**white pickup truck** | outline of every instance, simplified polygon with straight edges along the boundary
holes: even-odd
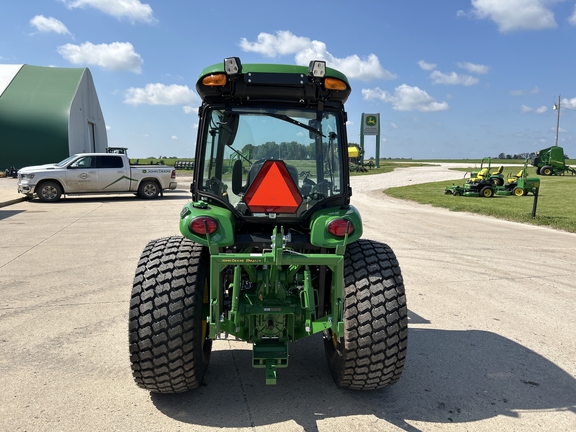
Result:
[[[115,193],[137,193],[141,198],[154,199],[166,189],[175,189],[177,185],[176,178],[176,171],[171,167],[163,165],[131,165],[129,159],[126,154],[95,153],[83,153],[74,155],[58,163],[36,166],[24,167],[18,171],[18,191],[32,198],[35,192],[42,202],[54,202],[59,200],[63,194]]]

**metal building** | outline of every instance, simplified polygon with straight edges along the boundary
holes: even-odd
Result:
[[[13,166],[18,169],[25,166],[57,162],[75,153],[86,152],[104,152],[107,145],[106,127],[90,71],[86,68],[57,68],[26,65],[5,65],[0,65],[0,170]]]

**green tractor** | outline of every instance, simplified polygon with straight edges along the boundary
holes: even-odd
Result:
[[[173,393],[195,389],[203,383],[214,340],[231,336],[252,345],[252,367],[264,369],[266,384],[277,384],[277,370],[289,366],[289,343],[321,333],[328,365],[337,386],[353,389],[377,389],[397,383],[402,373],[407,351],[408,322],[405,290],[399,263],[389,245],[362,238],[362,222],[358,210],[350,204],[351,190],[349,179],[345,102],[352,90],[345,75],[316,60],[308,66],[244,64],[235,56],[203,70],[195,87],[202,99],[196,149],[194,179],[191,185],[192,200],[180,212],[180,235],[153,240],[145,248],[136,268],[129,313],[129,337],[131,368],[137,385],[152,392]]]
[[[536,173],[539,175],[549,176],[554,175],[563,175],[568,172],[572,175],[576,174],[576,169],[566,165],[565,153],[563,148],[559,146],[553,146],[548,148],[543,149],[536,152],[536,157],[533,158],[531,163],[536,169]]]

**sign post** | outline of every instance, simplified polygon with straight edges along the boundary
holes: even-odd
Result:
[[[363,151],[364,149],[364,135],[376,135],[376,146],[375,167],[379,169],[380,151],[380,114],[370,114],[362,113],[361,130],[360,144]]]

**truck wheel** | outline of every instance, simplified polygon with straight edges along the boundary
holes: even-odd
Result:
[[[540,173],[541,175],[550,176],[553,174],[553,171],[551,167],[549,166],[545,166],[541,168]]]
[[[361,239],[346,248],[344,271],[344,300],[343,304],[344,336],[338,339],[330,330],[324,331],[324,342],[325,352],[332,375],[338,386],[358,390],[382,388],[396,383],[402,374],[407,350],[408,324],[406,300],[402,276],[396,257],[388,245],[374,241]]]
[[[57,182],[51,181],[45,181],[40,184],[36,189],[37,195],[40,201],[45,202],[54,202],[58,201],[61,197],[62,193],[62,188]]]
[[[176,236],[151,241],[145,248],[138,263],[134,280],[130,305],[129,320],[129,341],[130,357],[133,376],[138,386],[151,392],[166,393],[178,393],[199,387],[206,372],[213,343],[207,336],[208,279],[209,257],[207,249],[182,237]]]
[[[494,195],[494,191],[491,186],[486,186],[481,189],[480,194],[481,197],[489,198],[493,196]]]
[[[157,182],[149,180],[151,181],[143,181],[140,185],[138,190],[138,194],[141,198],[148,199],[153,199],[158,196],[160,192],[160,188]]]

